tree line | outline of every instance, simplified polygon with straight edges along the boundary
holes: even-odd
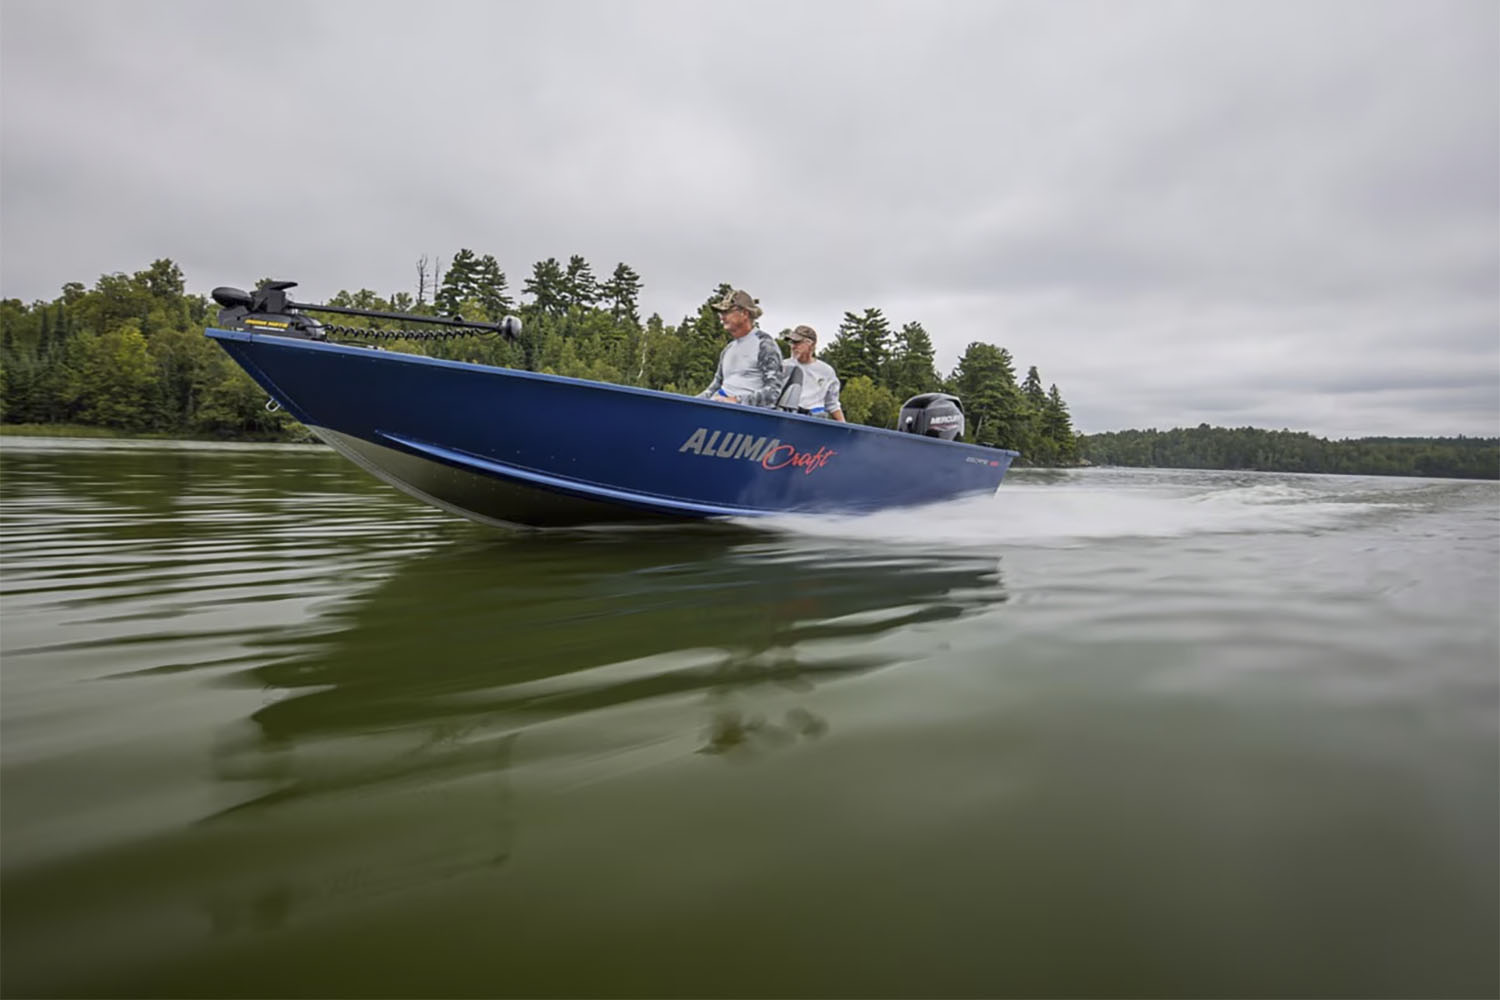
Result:
[[[167,258],[133,274],[106,274],[92,288],[70,281],[53,301],[0,300],[0,422],[92,425],[127,432],[253,440],[305,440],[306,432],[282,411],[267,412],[265,393],[202,332],[214,320],[217,306],[204,296],[187,294],[182,270]],[[424,257],[417,262],[416,292],[341,291],[324,304],[373,310],[452,316],[495,322],[514,312],[523,319],[523,331],[515,342],[480,334],[433,340],[398,340],[385,346],[415,353],[692,395],[710,382],[726,336],[711,306],[730,286],[722,283],[676,324],[639,313],[642,276],[622,261],[603,279],[582,256],[536,262],[516,295],[496,257],[463,248],[442,266]],[[894,427],[902,401],[923,392],[950,391],[964,400],[968,441],[1019,450],[1029,464],[1070,464],[1077,459],[1077,440],[1066,403],[1055,385],[1045,388],[1034,365],[1018,383],[1016,362],[1007,349],[983,342],[971,342],[947,378],[937,372],[932,338],[918,321],[894,327],[879,308],[846,312],[837,332],[818,353],[840,373],[845,419],[873,426]],[[359,320],[362,326],[381,330],[403,326],[395,321]]]
[[[1230,429],[1201,424],[1194,429],[1132,430],[1079,436],[1082,457],[1092,464],[1146,467],[1220,469],[1449,478],[1500,479],[1500,438],[1410,438],[1376,437],[1331,441],[1303,432],[1261,430],[1249,427]]]
[[[282,411],[267,411],[265,393],[201,331],[214,322],[217,306],[204,296],[187,294],[181,268],[165,258],[134,274],[103,274],[92,288],[70,281],[53,301],[0,300],[0,421],[12,424],[72,424],[174,436],[250,440],[307,440],[307,432]],[[847,420],[892,428],[903,400],[923,392],[948,391],[964,400],[967,441],[1019,450],[1025,464],[1046,465],[1091,464],[1500,479],[1500,440],[1492,438],[1369,438],[1333,442],[1302,432],[1215,428],[1130,430],[1092,435],[1075,435],[1067,405],[1055,385],[1045,387],[1034,365],[1021,380],[1009,350],[984,342],[971,342],[946,378],[938,373],[932,339],[919,321],[894,326],[878,307],[845,313],[837,331],[819,353],[840,374]],[[420,258],[415,293],[340,292],[326,304],[425,315],[457,315],[494,322],[514,312],[523,318],[523,334],[514,342],[486,335],[393,343],[398,350],[691,395],[709,383],[726,337],[711,304],[730,287],[722,283],[674,325],[639,313],[642,277],[624,262],[601,280],[582,256],[536,262],[516,295],[496,258],[464,248],[442,266]],[[362,325],[387,329],[400,323],[371,319]]]

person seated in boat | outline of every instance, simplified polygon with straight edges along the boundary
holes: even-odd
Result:
[[[731,340],[721,352],[713,382],[697,397],[760,407],[774,406],[782,389],[783,370],[781,353],[774,338],[755,324],[762,312],[755,299],[743,290],[732,290],[712,304]]]
[[[800,325],[782,334],[790,343],[791,357],[784,362],[783,385],[779,406],[804,414],[846,422],[839,399],[840,381],[834,369],[827,363],[815,358],[817,335],[814,329],[806,325]]]

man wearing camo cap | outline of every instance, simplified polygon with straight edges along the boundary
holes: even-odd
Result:
[[[809,326],[800,325],[782,334],[790,343],[791,357],[784,362],[784,383],[787,387],[780,402],[782,406],[804,414],[846,422],[839,399],[840,381],[834,369],[828,364],[814,357],[817,339],[816,331]]]
[[[776,403],[782,384],[782,358],[774,338],[756,325],[755,321],[763,314],[755,299],[743,290],[731,290],[712,304],[731,340],[721,353],[714,377],[709,387],[699,394],[699,398],[711,399],[760,407],[770,407]]]

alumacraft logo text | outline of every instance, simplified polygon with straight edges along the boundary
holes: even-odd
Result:
[[[808,474],[825,466],[837,451],[823,446],[812,452],[799,450],[793,445],[774,438],[756,437],[747,434],[723,432],[700,427],[679,447],[679,452],[691,452],[707,457],[742,459],[757,462],[764,468],[772,471],[794,467]]]

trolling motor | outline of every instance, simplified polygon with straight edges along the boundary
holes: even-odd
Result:
[[[292,280],[266,283],[250,292],[227,286],[215,287],[210,295],[221,307],[216,321],[219,327],[297,338],[324,341],[331,335],[345,335],[383,339],[437,339],[464,336],[471,332],[498,333],[510,340],[517,339],[522,329],[521,320],[510,314],[499,323],[469,321],[460,316],[444,317],[295,302],[288,298],[286,290],[297,286]],[[359,328],[324,324],[317,319],[303,314],[310,311],[418,323],[452,328],[448,331]]]

